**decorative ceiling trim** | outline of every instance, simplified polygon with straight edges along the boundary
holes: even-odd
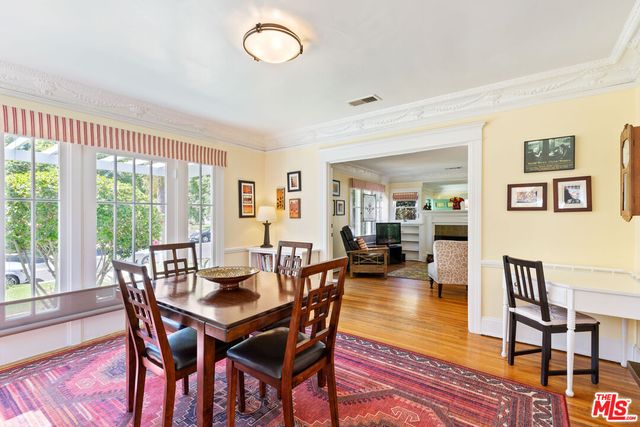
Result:
[[[27,67],[0,60],[0,94],[48,104],[80,112],[104,117],[154,129],[175,133],[180,135],[226,143],[261,150],[266,149],[263,144],[264,136],[253,133],[246,130],[218,123],[212,120],[177,111],[86,85]]]
[[[579,97],[637,85],[640,72],[640,0],[634,5],[611,53],[607,58],[462,91],[277,134],[266,135],[223,124],[207,118],[181,112],[96,88],[16,64],[0,61],[0,94],[44,103],[83,113],[87,113],[184,136],[231,144],[263,151],[276,150],[311,144],[330,144],[397,130],[414,128],[448,120],[460,119],[557,100]]]

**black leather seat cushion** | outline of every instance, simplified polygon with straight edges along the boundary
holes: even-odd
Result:
[[[162,317],[162,321],[165,327],[166,328],[172,331],[177,331],[185,328],[188,326],[183,325],[177,321],[164,317]]]
[[[197,333],[194,328],[186,327],[174,333],[168,335],[168,342],[171,349],[176,370],[180,370],[196,363],[197,357]],[[216,360],[224,359],[226,351],[232,346],[238,344],[240,340],[229,343],[216,340]],[[156,363],[160,364],[161,356],[158,348],[153,345],[147,344],[146,348],[148,357]]]
[[[266,331],[281,327],[289,327],[291,321],[291,317],[287,317],[285,318],[280,320],[262,329],[262,331]]]
[[[234,346],[227,351],[227,357],[246,366],[268,375],[274,378],[281,378],[287,339],[289,328],[281,327],[260,334],[252,337]],[[318,342],[297,355],[294,364],[294,374],[297,374],[317,361],[325,355],[325,344]],[[297,339],[298,342],[308,338],[308,336],[299,332]]]

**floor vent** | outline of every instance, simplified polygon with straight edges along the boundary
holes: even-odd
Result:
[[[347,102],[352,106],[357,106],[374,102],[379,101],[382,99],[377,95],[372,95],[366,97],[354,100]]]

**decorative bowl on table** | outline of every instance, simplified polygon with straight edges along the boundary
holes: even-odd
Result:
[[[242,266],[225,266],[223,267],[217,267],[201,269],[196,274],[206,280],[214,282],[219,284],[221,290],[230,290],[239,288],[239,283],[260,272],[257,268]]]

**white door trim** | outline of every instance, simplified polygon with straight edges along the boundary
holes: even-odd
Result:
[[[456,126],[434,129],[403,135],[379,137],[374,136],[362,142],[334,147],[320,150],[320,162],[321,184],[320,193],[326,196],[321,198],[321,208],[323,212],[321,225],[323,230],[322,245],[323,251],[327,258],[332,257],[331,223],[332,209],[331,198],[332,164],[342,162],[412,153],[444,148],[464,146],[468,148],[468,204],[470,208],[468,213],[469,237],[468,296],[468,326],[471,333],[481,334],[481,294],[481,267],[482,157],[482,132],[485,122],[475,122]]]

